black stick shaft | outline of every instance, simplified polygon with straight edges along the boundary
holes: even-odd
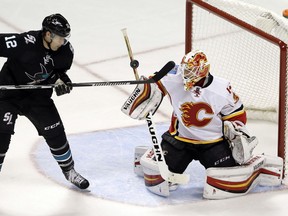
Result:
[[[175,62],[168,62],[156,75],[151,78],[147,80],[142,80],[122,81],[113,81],[93,82],[76,83],[72,83],[73,88],[74,87],[83,87],[102,86],[107,86],[126,85],[135,85],[140,84],[153,83],[158,81],[164,76],[175,66]],[[48,85],[0,85],[0,90],[14,90],[19,89],[17,90],[24,89],[45,89],[54,88],[56,84],[52,84]]]

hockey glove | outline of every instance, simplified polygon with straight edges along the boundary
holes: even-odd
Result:
[[[70,92],[72,89],[72,84],[70,80],[69,80],[66,82],[65,82],[59,78],[55,83],[55,87],[54,88],[57,96],[60,96],[65,94],[70,93]]]
[[[256,147],[258,143],[258,139],[254,136],[250,136],[248,131],[243,123],[239,121],[224,121],[224,135],[229,142],[231,146],[232,152],[233,157],[238,164],[245,164],[253,155],[253,151],[255,147]]]

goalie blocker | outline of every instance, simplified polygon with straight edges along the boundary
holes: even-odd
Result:
[[[125,102],[121,108],[121,111],[125,114],[134,119],[143,120],[147,115],[150,111],[153,115],[156,112],[161,103],[163,98],[163,94],[162,93],[159,89],[156,83],[148,83],[144,84],[138,84],[132,93],[129,97]],[[165,75],[175,67],[175,63],[172,61],[170,61],[157,73],[152,77],[153,80],[154,76],[156,81],[160,80],[161,79],[157,77],[161,74],[165,71]],[[147,80],[146,76],[141,76],[139,81],[143,80]],[[163,74],[161,78],[164,76]]]
[[[150,111],[153,115],[156,112],[162,101],[163,97],[162,93],[158,88],[157,84],[155,83],[146,83],[148,84],[141,85],[137,85],[136,87],[130,96],[126,101],[122,107],[121,110],[123,113],[131,117],[131,118],[140,120],[145,119],[145,118]],[[147,78],[141,75],[140,80],[146,80]]]

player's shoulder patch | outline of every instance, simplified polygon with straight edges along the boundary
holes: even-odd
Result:
[[[24,38],[26,44],[36,44],[36,41],[40,39],[41,38],[42,40],[42,35],[40,38],[41,32],[41,31],[32,30],[30,31],[24,32],[18,35],[23,38]]]
[[[26,33],[28,34],[23,35],[24,41],[25,39],[25,44],[33,44],[33,46],[36,42],[36,37],[32,34]]]

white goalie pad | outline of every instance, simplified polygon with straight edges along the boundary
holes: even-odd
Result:
[[[280,157],[271,156],[267,155],[264,155],[265,159],[264,168],[263,170],[262,168],[261,177],[260,185],[263,186],[277,186],[281,185],[283,177],[283,159]]]
[[[237,163],[241,165],[244,164],[252,157],[254,148],[256,147],[258,143],[258,139],[254,136],[250,137],[249,133],[244,125],[239,122],[224,121],[224,135],[228,140],[230,143],[233,157]]]
[[[257,155],[250,159],[245,165],[241,166],[230,167],[210,168],[207,169],[206,174],[207,174],[206,181],[204,188],[203,197],[207,199],[223,199],[236,197],[241,196],[246,194],[258,185],[265,186],[281,186],[283,167],[283,159],[278,157],[263,155]]]
[[[129,97],[125,102],[121,108],[121,111],[125,114],[131,117],[131,118],[141,120],[145,118],[150,111],[153,115],[154,114],[160,105],[162,101],[163,96],[156,83],[148,83],[146,84],[138,84],[131,95]],[[140,80],[143,80],[148,79],[143,76],[141,76]]]
[[[138,176],[144,177],[143,169],[141,164],[140,161],[141,158],[148,149],[151,149],[147,146],[137,146],[135,147],[134,158],[134,173]]]
[[[154,156],[152,148],[147,146],[138,146],[135,148],[134,167],[134,172],[137,176],[144,177],[145,185],[148,190],[153,193],[162,196],[166,197],[170,195],[170,191],[174,191],[177,190],[179,185],[177,183],[173,183],[165,181],[164,182],[162,177],[161,177],[159,169],[157,163],[153,158]],[[142,157],[146,152],[146,154],[142,159]],[[143,170],[143,169],[145,170],[145,175]]]
[[[153,159],[154,157],[154,153],[152,148],[149,148],[141,158],[140,162],[142,166],[144,175],[144,179],[145,185],[148,190],[153,193],[164,197],[168,197],[170,195],[169,188],[169,182],[164,180],[161,176],[158,165],[157,166],[157,161]]]

